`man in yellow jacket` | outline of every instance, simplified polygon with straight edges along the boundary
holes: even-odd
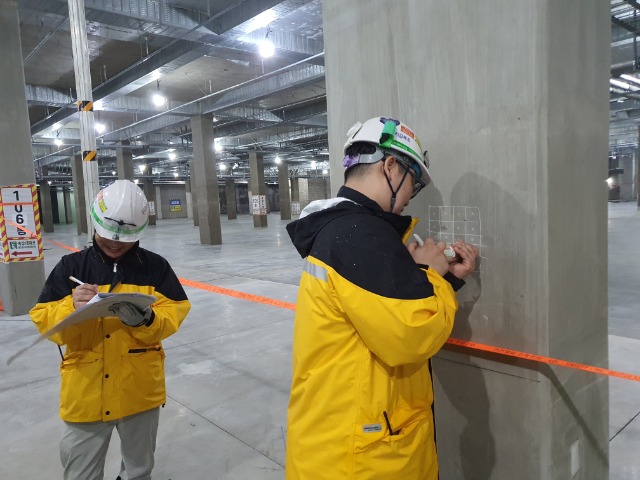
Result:
[[[98,292],[141,293],[155,296],[158,300],[141,312],[132,303],[119,303],[114,306],[113,315],[89,320],[69,327],[49,338],[57,344],[67,346],[61,364],[60,414],[65,426],[60,445],[60,454],[66,480],[103,479],[107,449],[113,429],[117,428],[121,443],[122,460],[119,480],[150,479],[153,465],[160,406],[165,403],[164,352],[161,341],[176,332],[190,309],[190,304],[183,289],[168,262],[163,257],[139,247],[139,240],[148,222],[148,206],[146,198],[138,186],[129,180],[118,180],[99,192],[91,207],[91,219],[96,232],[91,247],[63,257],[48,277],[37,303],[29,313],[41,333],[46,332],[76,310],[86,305]],[[82,283],[77,285],[70,276]]]
[[[405,206],[430,181],[427,156],[413,130],[400,121],[384,117],[375,117],[350,129],[345,147],[345,185],[339,190],[337,198],[313,202],[303,210],[299,220],[290,223],[287,228],[294,245],[306,262],[300,283],[296,312],[293,343],[293,377],[288,413],[286,476],[287,480],[371,480],[436,480],[438,476],[432,409],[433,393],[429,362],[449,337],[457,308],[455,293],[464,283],[462,279],[474,270],[478,249],[461,241],[452,245],[456,255],[450,264],[444,254],[445,245],[429,239],[422,245],[405,243],[413,225],[412,218],[400,215]]]

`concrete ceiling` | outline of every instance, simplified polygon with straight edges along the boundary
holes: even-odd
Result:
[[[100,171],[110,173],[114,169],[116,146],[123,141],[130,142],[136,164],[145,163],[160,177],[187,174],[186,163],[192,156],[189,116],[203,114],[214,117],[214,134],[225,151],[216,153],[218,158],[238,165],[233,171],[242,176],[249,149],[265,150],[268,165],[278,154],[292,163],[301,175],[317,171],[318,165],[328,167],[322,16],[322,0],[126,0],[115,2],[85,0],[88,41],[94,102],[99,100],[94,117],[107,128],[98,139]],[[75,103],[75,80],[67,0],[18,0],[22,46],[36,171],[47,164],[51,171],[68,172],[70,156],[80,151],[80,135]],[[634,59],[640,57],[640,45],[635,43],[640,31],[640,4],[633,0],[611,0],[612,40],[612,79],[623,82],[622,86],[611,83],[611,149],[637,148],[640,116],[640,66]],[[268,33],[277,50],[274,56],[265,60],[259,55],[257,45]],[[152,96],[158,92],[168,99],[163,107],[153,105]],[[63,145],[55,145],[54,140],[63,140]]]
[[[123,141],[130,142],[136,165],[145,163],[158,177],[187,174],[186,162],[191,158],[190,116],[201,114],[214,117],[214,134],[224,150],[215,154],[220,159],[238,164],[233,172],[242,176],[250,148],[264,150],[267,164],[274,162],[276,154],[292,163],[304,175],[312,160],[323,161],[328,158],[319,155],[327,149],[326,111],[321,0],[129,0],[121,2],[85,0],[88,44],[96,121],[107,127],[97,140],[100,171],[109,175],[114,168],[116,148]],[[75,104],[75,79],[67,0],[18,0],[21,36],[34,157],[38,174],[41,166],[48,166],[50,175],[69,173],[69,156],[80,152],[80,129]],[[274,57],[261,58],[257,45],[268,33],[276,48]],[[166,97],[167,103],[159,108],[151,100],[155,93]]]

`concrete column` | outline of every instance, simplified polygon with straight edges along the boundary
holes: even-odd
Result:
[[[197,199],[196,177],[195,168],[195,161],[192,159],[189,166],[190,172],[190,180],[192,203],[192,214],[194,226],[199,226],[198,206]]]
[[[638,146],[636,150],[635,156],[636,162],[636,173],[637,171],[636,179],[637,205],[640,210],[640,126],[638,126]]]
[[[191,187],[191,182],[190,178],[187,178],[185,182],[186,204],[187,214],[187,218],[192,219],[193,219],[193,203]]]
[[[227,218],[230,220],[237,219],[237,207],[236,202],[235,183],[233,178],[226,178],[225,181],[225,189],[227,204]]]
[[[117,171],[118,179],[125,179],[133,181],[134,177],[134,173],[132,155],[132,151],[130,147],[129,148],[130,142],[129,140],[123,140],[120,144],[126,148],[116,147]]]
[[[195,183],[195,190],[197,194],[200,240],[204,244],[217,245],[222,243],[220,216],[219,194],[218,190],[216,162],[213,147],[214,142],[212,117],[208,116],[191,117],[193,144]]]
[[[291,180],[291,201],[294,202],[300,202],[299,185],[299,179],[296,177],[292,177]]]
[[[79,235],[85,234],[88,232],[87,225],[87,215],[86,198],[84,192],[83,164],[81,155],[76,155],[71,158],[72,172],[72,178],[74,194],[76,217],[77,233]]]
[[[278,165],[279,202],[280,204],[280,212],[282,220],[291,220],[291,201],[289,185],[288,164],[284,161]]]
[[[65,220],[66,224],[73,223],[71,195],[69,188],[65,187],[63,191],[63,200],[65,216]]]
[[[161,185],[156,185],[154,189],[153,189],[155,193],[155,201],[156,219],[159,220],[163,218],[162,211],[162,192]]]
[[[156,201],[156,191],[155,187],[153,183],[153,179],[149,178],[145,178],[143,181],[143,191],[146,197],[150,207],[149,218],[149,225],[156,225],[157,214],[159,206]]]
[[[51,189],[48,181],[44,179],[48,174],[48,167],[42,167],[41,170],[43,179],[40,181],[39,188],[39,194],[41,210],[41,219],[43,232],[48,233],[54,232],[53,210],[52,206]]]
[[[299,177],[293,177],[290,179],[291,185],[290,183],[291,189],[291,209],[292,215],[299,215],[301,211],[300,197],[299,188]]]
[[[346,133],[353,123],[383,114],[402,119],[415,130],[430,155],[433,182],[404,212],[422,218],[415,231],[422,236],[459,237],[480,245],[482,257],[479,273],[472,274],[458,296],[459,306],[452,337],[597,366],[607,366],[607,194],[605,181],[609,123],[610,3],[575,0],[528,2],[485,2],[417,0],[390,3],[384,0],[361,2],[323,0],[323,14],[332,193],[343,183],[341,160]],[[608,478],[608,379],[602,376],[448,346],[435,358],[436,417],[441,479],[591,480]],[[379,75],[374,67],[384,58],[386,74]],[[350,32],[348,43],[343,41],[345,31]],[[363,82],[363,71],[373,80]]]
[[[263,154],[255,152],[249,152],[250,176],[249,186],[252,197],[258,197],[261,199],[265,199],[264,206],[264,214],[256,213],[254,210],[254,198],[249,198],[250,208],[253,215],[253,219],[254,227],[267,227],[266,202],[266,188],[264,178],[264,167]]]
[[[15,0],[0,1],[0,43],[3,51],[0,57],[0,93],[0,112],[0,144],[3,150],[0,160],[0,187],[21,184],[35,184],[35,177],[29,127],[29,120],[24,86],[25,82],[22,64],[22,54],[19,27],[17,4]],[[4,262],[1,256],[0,261],[0,297],[5,312],[12,316],[26,314],[36,301],[45,279],[44,260],[16,262]]]

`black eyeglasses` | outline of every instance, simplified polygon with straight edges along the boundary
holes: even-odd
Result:
[[[405,165],[403,162],[403,165],[408,173],[411,175],[414,181],[413,189],[411,197],[413,199],[427,184],[420,179],[422,173],[419,166],[414,162],[409,165]]]

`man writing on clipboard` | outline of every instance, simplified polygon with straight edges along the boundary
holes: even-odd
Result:
[[[139,246],[139,241],[148,222],[148,203],[140,187],[128,180],[117,180],[99,192],[91,207],[91,217],[95,232],[92,247],[64,256],[51,272],[36,304],[29,314],[40,332],[44,333],[76,310],[87,304],[98,292],[139,293],[155,296],[158,300],[142,312],[131,303],[118,303],[112,307],[113,315],[89,320],[73,325],[49,338],[58,345],[67,345],[61,364],[60,416],[65,424],[60,446],[60,454],[66,480],[102,479],[104,475],[104,464],[113,427],[117,429],[121,441],[122,461],[119,479],[151,479],[160,407],[165,403],[164,354],[161,341],[176,332],[190,309],[190,303],[172,268],[164,258]],[[68,277],[74,277],[84,283],[77,285]]]

